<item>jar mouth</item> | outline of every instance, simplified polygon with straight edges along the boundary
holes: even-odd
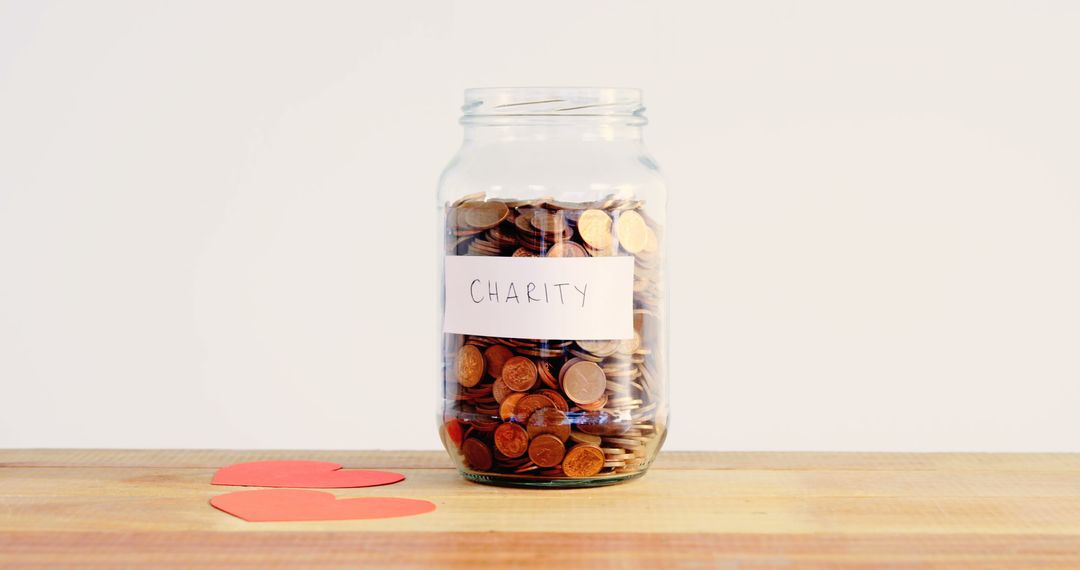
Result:
[[[604,87],[498,87],[494,88],[471,88],[465,90],[465,102],[462,108],[464,122],[473,117],[618,117],[638,119],[644,123],[644,109],[641,90],[636,88]]]

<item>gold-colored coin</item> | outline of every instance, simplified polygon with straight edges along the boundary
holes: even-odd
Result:
[[[578,221],[578,232],[585,243],[592,248],[599,250],[606,250],[612,243],[612,219],[608,214],[600,210],[590,209],[582,213]]]
[[[460,384],[465,387],[472,387],[477,385],[483,377],[485,365],[484,359],[477,347],[472,345],[465,345],[458,351],[457,362],[457,377]]]
[[[603,358],[614,354],[618,349],[620,340],[577,340],[576,343],[579,347],[595,356]]]
[[[643,249],[644,252],[651,253],[658,251],[659,247],[658,237],[655,232],[651,227],[647,227],[648,230],[646,243]]]
[[[506,386],[512,390],[518,392],[524,392],[529,390],[536,384],[537,378],[537,369],[532,360],[526,357],[516,356],[507,360],[504,364],[501,377]]]
[[[508,217],[509,211],[505,203],[496,201],[486,201],[484,202],[477,202],[470,206],[464,209],[464,219],[465,223],[474,228],[481,229],[488,229],[496,226]]]
[[[597,401],[603,395],[607,385],[607,379],[601,367],[595,363],[587,361],[582,361],[574,364],[567,370],[562,380],[562,389],[569,399],[579,404],[587,404]]]
[[[598,436],[589,434],[575,430],[571,432],[570,439],[577,443],[581,443],[596,446],[600,446],[603,440]]]
[[[624,211],[620,213],[616,226],[619,242],[625,250],[631,253],[636,253],[642,251],[645,247],[647,243],[649,229],[641,215],[633,211]]]
[[[498,426],[494,432],[494,439],[495,447],[505,456],[511,458],[519,457],[525,454],[528,449],[529,443],[529,436],[524,428],[517,424],[513,423],[503,423]]]
[[[550,434],[542,434],[535,437],[528,446],[528,455],[530,460],[538,466],[543,467],[552,467],[559,464],[563,460],[565,453],[565,448],[564,443],[555,436]]]
[[[563,472],[568,476],[576,478],[589,477],[596,475],[603,469],[605,461],[604,455],[600,448],[592,445],[578,444],[571,448],[566,454],[562,463]]]

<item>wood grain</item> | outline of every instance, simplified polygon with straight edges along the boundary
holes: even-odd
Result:
[[[0,566],[50,566],[74,563],[108,566],[268,566],[462,567],[475,568],[562,566],[785,568],[807,567],[984,568],[1080,568],[1080,454],[887,454],[667,453],[646,477],[631,483],[607,488],[551,491],[487,487],[462,481],[441,452],[129,451],[0,450]],[[380,467],[401,470],[408,480],[393,486],[333,491],[339,496],[399,496],[429,499],[439,506],[433,514],[392,520],[291,523],[246,523],[208,507],[209,497],[236,489],[208,485],[215,468],[232,462],[284,458],[333,460],[351,467]]]

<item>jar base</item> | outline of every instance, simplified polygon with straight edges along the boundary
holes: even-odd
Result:
[[[462,477],[469,481],[482,484],[507,487],[532,488],[578,488],[608,486],[627,482],[639,478],[645,474],[645,470],[622,474],[595,477],[567,478],[534,477],[519,475],[476,473],[463,470],[459,470]]]

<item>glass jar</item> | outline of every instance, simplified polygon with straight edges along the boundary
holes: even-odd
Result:
[[[493,88],[465,90],[464,143],[441,176],[438,194],[442,304],[442,396],[439,423],[442,442],[466,479],[489,484],[549,487],[573,487],[611,484],[643,476],[667,435],[666,297],[664,282],[666,188],[657,166],[643,145],[644,110],[640,90],[617,88]]]

